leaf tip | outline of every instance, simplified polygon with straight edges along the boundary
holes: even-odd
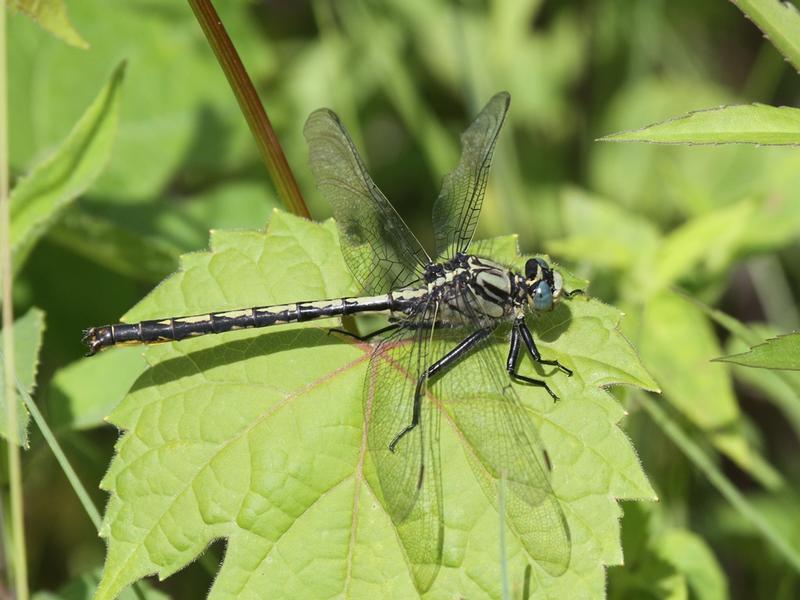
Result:
[[[128,61],[126,57],[120,61],[114,69],[112,73],[111,80],[112,85],[118,84],[123,80],[127,70]]]

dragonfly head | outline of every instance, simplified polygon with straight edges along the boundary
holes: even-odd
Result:
[[[538,311],[547,311],[552,310],[554,303],[561,296],[563,285],[563,280],[560,274],[552,269],[544,259],[536,258],[527,261],[525,267],[525,282],[531,307]]]

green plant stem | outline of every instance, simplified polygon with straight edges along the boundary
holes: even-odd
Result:
[[[511,597],[508,576],[508,564],[505,532],[506,528],[505,497],[506,473],[503,471],[500,478],[498,488],[499,536],[500,565],[501,573],[502,595],[503,600],[510,600]]]
[[[187,0],[195,15],[226,76],[253,135],[271,178],[284,205],[290,212],[301,217],[310,218],[310,214],[269,119],[252,82],[245,69],[239,56],[210,0]]]
[[[101,517],[98,511],[68,460],[61,447],[29,393],[19,381],[17,381],[17,389],[36,424],[83,507],[95,528],[99,531],[101,524]]]
[[[10,247],[10,223],[8,130],[6,32],[6,12],[4,6],[0,11],[0,271],[2,275],[2,308],[4,371],[5,378],[4,397],[6,414],[9,482],[14,587],[17,600],[27,600],[29,596],[26,554],[20,453],[18,431],[17,401],[14,384],[16,380],[14,358],[11,254]]]
[[[787,541],[733,485],[703,451],[659,405],[649,396],[643,393],[637,393],[635,397],[651,418],[684,454],[707,478],[710,482],[737,511],[754,526],[757,531],[784,557],[794,570],[800,573],[800,554]]]
[[[776,325],[780,330],[788,332],[797,329],[800,317],[791,289],[779,260],[773,255],[768,255],[751,260],[746,267],[748,274],[755,283],[754,290],[767,316],[767,321]]]

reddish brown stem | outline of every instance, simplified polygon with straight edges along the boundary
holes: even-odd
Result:
[[[255,139],[260,153],[278,193],[287,210],[299,216],[310,218],[310,214],[269,119],[250,78],[245,69],[215,9],[209,0],[188,0],[191,7],[228,80]]]

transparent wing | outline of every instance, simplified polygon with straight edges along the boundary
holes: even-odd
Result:
[[[312,113],[305,124],[304,133],[309,147],[310,165],[318,186],[324,196],[331,204],[339,229],[344,258],[354,276],[368,294],[384,293],[392,289],[407,286],[420,279],[424,267],[430,260],[423,248],[370,177],[347,131],[335,113],[323,108]]]
[[[461,440],[464,451],[480,484],[490,501],[497,503],[499,482],[504,479],[505,514],[509,528],[515,533],[529,555],[547,572],[557,576],[566,570],[570,560],[571,544],[568,527],[560,505],[550,485],[546,458],[532,416],[519,399],[505,370],[504,362],[496,346],[497,339],[491,336],[451,370],[436,379],[432,387],[434,396],[439,398]],[[451,332],[439,329],[441,343],[452,348],[460,339]],[[468,289],[463,289],[465,304],[475,306],[475,298]],[[486,325],[476,311],[472,316],[476,326]],[[429,352],[435,360],[442,350],[432,348]]]
[[[427,399],[423,399],[420,425],[400,440],[394,452],[389,451],[389,445],[398,433],[411,422],[415,388],[419,376],[427,368],[429,339],[433,330],[423,324],[433,322],[435,306],[425,306],[416,316],[409,319],[410,328],[404,329],[382,340],[373,353],[365,385],[364,402],[368,447],[376,468],[384,503],[397,530],[412,569],[418,591],[428,590],[435,578],[442,560],[443,532],[441,486],[441,470],[438,441],[440,416]]]
[[[442,188],[433,209],[433,221],[436,257],[451,256],[458,252],[466,252],[472,239],[480,212],[485,191],[492,158],[497,138],[505,118],[511,98],[507,92],[500,92],[491,98],[470,126],[461,136],[462,152],[461,158],[455,170],[444,178]]]

